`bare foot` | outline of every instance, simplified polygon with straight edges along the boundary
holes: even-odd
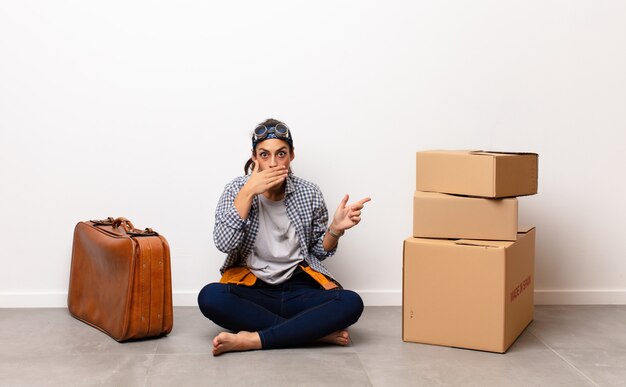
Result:
[[[337,345],[346,346],[349,344],[350,340],[349,334],[347,330],[339,330],[317,340],[317,342],[333,344]]]
[[[217,335],[213,340],[213,355],[217,356],[223,353],[234,351],[243,351],[257,349],[261,349],[261,343],[260,338],[257,332],[252,332],[242,331],[235,334],[224,332]]]

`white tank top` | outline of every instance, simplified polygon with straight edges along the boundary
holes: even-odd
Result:
[[[300,245],[294,227],[288,217],[284,200],[276,201],[269,200],[262,195],[258,195],[259,228],[252,251],[247,260],[247,264],[252,273],[258,278],[270,284],[279,284],[290,278],[298,263],[302,261]]]

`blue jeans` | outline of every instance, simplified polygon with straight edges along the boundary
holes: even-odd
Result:
[[[363,303],[359,295],[353,291],[336,289],[324,290],[306,273],[296,271],[292,277],[283,284],[270,285],[260,280],[254,285],[250,287],[232,284],[212,283],[205,286],[199,293],[198,300],[200,309],[205,316],[222,327],[235,332],[244,331],[258,332],[264,349],[291,347],[310,343],[331,333],[348,327],[357,321],[363,310]]]

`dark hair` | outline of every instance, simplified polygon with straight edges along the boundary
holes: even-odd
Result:
[[[258,124],[258,126],[263,125],[270,127],[274,126],[274,127],[279,124],[286,125],[284,122],[277,120],[273,118],[269,118],[264,121]],[[250,173],[254,170],[255,166],[255,164],[251,157],[245,164],[244,168],[244,172],[246,175]],[[293,145],[288,143],[290,151],[291,152],[293,152]],[[252,150],[255,151],[255,149]]]

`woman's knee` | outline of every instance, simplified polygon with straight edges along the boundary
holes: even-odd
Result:
[[[341,299],[345,305],[346,318],[350,321],[350,325],[355,323],[360,317],[364,309],[364,305],[362,299],[356,292],[349,290],[342,290],[340,295]]]
[[[224,297],[223,294],[225,290],[227,285],[219,283],[210,283],[204,287],[199,293],[198,298],[198,304],[201,311],[205,317],[211,319],[215,312],[221,309]]]

